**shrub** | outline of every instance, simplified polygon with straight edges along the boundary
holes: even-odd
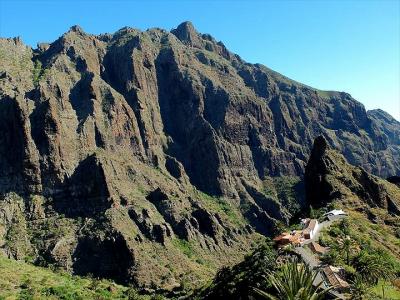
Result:
[[[54,286],[56,287],[51,287],[47,288],[44,292],[46,296],[55,296],[58,298],[56,299],[65,300],[77,300],[84,299],[75,291],[71,291],[71,288],[70,288],[66,286]]]
[[[346,278],[350,281],[354,281],[357,273],[356,269],[353,267],[348,265],[344,265],[345,275],[346,273]]]
[[[340,253],[335,249],[332,248],[331,250],[324,254],[321,258],[321,262],[325,263],[323,264],[334,265],[340,265],[342,262],[342,257]]]
[[[129,288],[126,293],[126,295],[128,299],[129,300],[138,300],[142,299],[142,298],[137,291],[133,288]]]

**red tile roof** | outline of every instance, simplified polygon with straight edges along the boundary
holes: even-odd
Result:
[[[348,288],[349,286],[349,284],[345,281],[341,279],[338,275],[334,273],[330,267],[329,266],[322,269],[330,285],[334,287],[335,288]]]
[[[309,245],[310,249],[314,252],[316,253],[323,254],[327,252],[328,250],[328,249],[322,246],[315,242],[311,242]]]

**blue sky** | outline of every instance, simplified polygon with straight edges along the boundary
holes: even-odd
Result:
[[[303,1],[299,0],[283,1],[160,1],[128,1],[116,0],[112,1],[98,0],[42,1],[0,0],[0,37],[21,36],[24,42],[34,46],[40,41],[53,41],[71,26],[78,23],[88,33],[113,32],[124,26],[146,29],[152,27],[173,28],[183,21],[190,20],[200,32],[212,34],[215,38],[224,42],[228,48],[250,62],[263,64],[295,80],[320,89],[345,91],[364,104],[367,109],[381,108],[400,120],[400,0],[316,1]]]

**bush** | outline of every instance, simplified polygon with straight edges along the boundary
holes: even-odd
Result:
[[[346,236],[350,235],[350,224],[349,219],[345,218],[346,219],[342,219],[338,226],[342,234],[342,235]]]
[[[341,261],[341,255],[336,250],[332,249],[330,251],[324,254],[321,258],[321,262],[325,263],[323,264],[334,265],[339,265]]]
[[[226,267],[220,269],[209,287],[194,292],[194,296],[190,299],[249,299],[249,295],[253,295],[252,287],[256,287],[261,289],[266,290],[270,287],[265,279],[267,273],[275,270],[277,266],[276,262],[277,254],[273,248],[271,243],[266,243],[259,246],[251,255],[247,255],[242,262],[230,268]]]
[[[326,247],[330,246],[330,239],[326,234],[325,232],[321,232],[319,239],[319,244],[322,246]]]
[[[138,300],[142,299],[142,298],[137,291],[133,288],[129,288],[126,293],[126,295],[128,299],[129,300]]]
[[[346,277],[347,280],[350,281],[354,281],[357,273],[356,269],[353,267],[348,265],[344,265],[344,267],[343,267],[345,271]]]
[[[338,237],[342,236],[342,232],[340,228],[335,226],[332,226],[329,230],[329,234],[334,237]]]
[[[21,290],[19,294],[17,299],[20,300],[33,300],[34,298],[34,291],[31,289],[24,289],[22,290]]]
[[[58,298],[56,299],[65,300],[78,300],[83,299],[82,297],[77,294],[77,292],[72,292],[70,288],[66,286],[55,286],[57,287],[53,287],[47,288],[44,292],[44,294],[47,296],[55,296]]]

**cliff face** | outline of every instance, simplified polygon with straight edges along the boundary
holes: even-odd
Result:
[[[253,181],[267,176],[301,175],[313,141],[317,135],[323,134],[331,145],[345,155],[349,162],[382,177],[400,174],[400,166],[396,163],[400,157],[400,124],[382,111],[366,112],[363,106],[345,93],[319,91],[290,80],[260,65],[251,65],[229,52],[221,42],[216,42],[211,36],[199,34],[188,21],[170,32],[154,28],[143,33],[126,27],[112,35],[88,35],[77,25],[53,43],[34,51],[22,44],[20,40],[2,40],[2,104],[3,156],[14,156],[6,160],[12,164],[29,163],[1,168],[3,181],[10,177],[7,172],[24,179],[45,190],[54,189],[69,177],[83,158],[100,148],[108,152],[127,151],[130,156],[152,166],[164,168],[167,154],[181,163],[191,182],[200,189],[211,194],[237,197],[238,186],[243,187],[243,181]],[[19,136],[11,140],[6,136],[15,133]],[[17,188],[1,184],[3,190]],[[41,181],[33,177],[41,172]],[[17,150],[9,154],[8,146]]]
[[[382,111],[366,112],[363,106],[345,93],[319,91],[291,80],[261,65],[248,64],[209,35],[198,33],[188,21],[170,32],[158,28],[143,32],[126,27],[113,34],[89,35],[76,25],[53,43],[32,50],[17,39],[0,39],[0,190],[7,212],[15,196],[22,201],[17,210],[27,228],[26,239],[37,260],[54,263],[83,274],[88,273],[146,284],[155,283],[172,287],[189,269],[205,275],[224,263],[232,262],[248,249],[250,240],[256,238],[253,228],[259,233],[270,234],[277,222],[288,222],[290,212],[278,202],[264,194],[263,181],[270,176],[297,176],[302,175],[314,137],[323,134],[331,146],[343,153],[350,162],[380,176],[400,175],[400,124]],[[35,238],[28,232],[42,233],[43,227],[58,223],[65,224],[65,231],[45,237]],[[188,248],[210,263],[204,264],[189,259]],[[3,216],[2,223],[5,239],[13,222]],[[7,248],[8,256],[21,256]]]
[[[372,208],[379,208],[384,210],[388,214],[400,216],[400,188],[393,183],[368,173],[362,168],[350,165],[342,155],[329,147],[326,140],[321,135],[315,140],[313,149],[305,171],[305,176],[306,196],[310,203],[315,207],[321,207],[333,201],[342,201],[353,204],[351,206],[356,207],[360,204]]]

